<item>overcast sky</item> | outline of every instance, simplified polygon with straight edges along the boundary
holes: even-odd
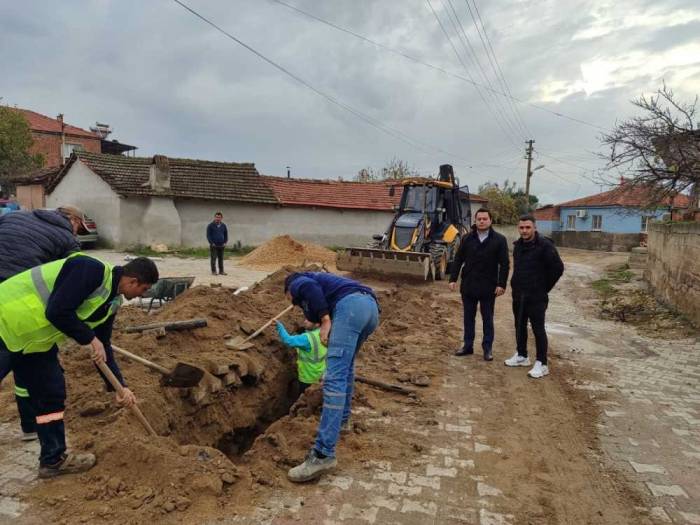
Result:
[[[380,168],[394,157],[406,161],[425,175],[435,174],[440,163],[452,163],[461,182],[474,190],[485,181],[525,180],[524,140],[535,139],[536,165],[546,165],[534,174],[531,191],[544,203],[558,202],[598,192],[601,188],[589,180],[603,163],[593,156],[600,151],[599,132],[636,113],[629,100],[659,89],[664,81],[683,99],[690,100],[700,92],[700,1],[688,0],[488,0],[436,0],[284,0],[294,6],[435,67],[427,67],[315,21],[270,0],[182,0],[193,9],[350,111],[344,110],[278,70],[170,0],[44,0],[0,3],[0,94],[2,102],[53,116],[63,112],[68,123],[86,128],[98,121],[111,124],[114,139],[138,146],[139,155],[165,154],[169,156],[255,163],[262,174],[284,175],[289,165],[294,177],[351,179],[362,167]],[[499,92],[505,89],[494,73],[500,69],[516,102],[456,77],[470,78]],[[478,22],[477,7],[488,39],[482,41],[467,6]],[[449,42],[430,8],[431,3],[450,38]],[[486,56],[489,44],[497,60],[493,66]],[[551,111],[589,123],[581,124]]]

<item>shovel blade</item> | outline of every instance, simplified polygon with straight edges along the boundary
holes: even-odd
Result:
[[[239,350],[243,350],[251,348],[255,345],[251,342],[245,340],[247,339],[241,336],[236,336],[226,341],[225,346],[230,349]]]
[[[176,367],[169,373],[163,376],[161,380],[161,386],[171,387],[186,388],[197,386],[204,375],[204,371],[200,368],[184,363],[177,363]]]

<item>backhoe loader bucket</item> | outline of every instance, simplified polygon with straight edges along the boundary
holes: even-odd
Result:
[[[426,280],[434,278],[434,267],[430,254],[418,252],[405,252],[367,248],[347,248],[338,252],[336,260],[336,265],[339,270],[361,273],[388,275],[411,276]]]

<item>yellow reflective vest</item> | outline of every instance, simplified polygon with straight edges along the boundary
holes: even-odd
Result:
[[[298,378],[300,382],[311,384],[316,383],[322,379],[326,369],[326,363],[327,347],[322,344],[320,338],[320,331],[317,327],[317,329],[305,332],[311,348],[310,352],[304,349],[297,348],[297,358]]]
[[[67,336],[56,328],[46,317],[45,313],[49,298],[54,288],[55,282],[64,264],[71,258],[86,255],[82,253],[75,253],[66,258],[47,263],[22,272],[0,283],[0,337],[10,351],[28,353],[46,352],[54,345],[65,340]],[[104,266],[104,275],[101,285],[75,310],[78,318],[92,328],[104,323],[121,306],[121,296],[115,297],[104,317],[95,321],[85,321],[106,302],[112,291],[112,266],[101,261]]]

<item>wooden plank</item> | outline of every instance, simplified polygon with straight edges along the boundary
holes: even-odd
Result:
[[[148,330],[158,329],[162,328],[167,331],[177,331],[205,327],[207,326],[207,318],[196,318],[192,319],[177,321],[169,321],[137,326],[132,326],[124,328],[124,332],[129,333],[136,333]]]

